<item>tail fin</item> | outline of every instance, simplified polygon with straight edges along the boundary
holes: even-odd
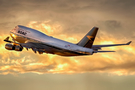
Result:
[[[98,29],[97,27],[93,27],[80,41],[80,42],[76,44],[83,47],[91,48],[93,44],[95,37],[97,33]]]

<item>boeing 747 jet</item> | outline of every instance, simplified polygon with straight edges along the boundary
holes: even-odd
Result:
[[[12,41],[9,40],[9,37],[8,37],[3,41],[8,42],[5,46],[6,49],[9,50],[22,51],[24,47],[28,50],[28,49],[32,49],[35,53],[38,52],[40,54],[46,53],[55,54],[63,56],[74,56],[89,55],[93,55],[93,53],[104,52],[115,52],[113,51],[101,51],[101,48],[104,47],[117,46],[124,45],[128,45],[132,42],[131,41],[125,44],[121,44],[103,45],[93,45],[94,40],[97,33],[98,29],[97,27],[93,27],[77,44],[75,44],[58,39],[55,38],[47,35],[34,29],[19,25],[10,31],[10,35],[12,39]]]

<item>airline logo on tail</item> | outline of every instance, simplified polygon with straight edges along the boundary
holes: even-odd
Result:
[[[94,36],[89,36],[88,34],[87,38],[92,41],[94,41]]]

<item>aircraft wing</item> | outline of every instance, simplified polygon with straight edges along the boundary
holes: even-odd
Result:
[[[27,41],[26,43],[18,43],[14,41],[10,41],[8,36],[7,38],[3,40],[6,42],[13,43],[14,45],[18,45],[22,47],[25,47],[28,51],[28,49],[32,49],[35,53],[38,52],[41,54],[46,51],[50,51],[52,49],[51,46],[44,44],[40,42],[31,42]]]
[[[35,53],[38,52],[40,53],[38,54],[43,54],[41,53],[45,52],[45,49],[43,45],[41,44],[43,43],[38,43],[29,42],[25,43],[13,43],[19,45],[26,48],[28,51],[28,49],[32,49]]]
[[[37,51],[42,54],[44,51],[45,53],[45,49],[46,51],[51,48],[46,47],[48,46],[42,43],[30,42],[29,41],[25,43],[18,43],[14,41],[10,41],[8,36],[7,38],[3,40],[6,42],[13,43],[14,45],[18,45],[22,47],[25,47],[28,51],[28,49],[32,49],[36,54]]]
[[[93,44],[92,49],[101,49],[102,47],[106,47],[115,46],[128,45],[133,41],[131,41],[125,44],[117,44],[105,45],[94,45]]]
[[[53,49],[54,51],[53,47],[54,48],[58,50],[60,50],[60,48],[54,47],[53,46],[42,43],[28,42],[26,43],[20,43],[21,46],[26,48],[28,51],[28,49],[32,49],[35,53],[38,52],[40,53],[38,54],[41,54],[45,52],[48,53],[52,53],[53,55]]]
[[[77,51],[73,51],[65,49],[51,45],[40,42],[32,42],[28,41],[25,43],[19,43],[14,41],[10,41],[8,36],[7,38],[3,40],[6,42],[8,42],[14,44],[12,45],[16,45],[19,46],[23,48],[23,47],[27,49],[28,51],[28,49],[32,49],[35,53],[38,52],[39,54],[48,53],[55,54],[64,55],[68,54],[71,55],[69,54],[78,55],[88,55],[82,52]]]
[[[26,48],[28,51],[28,49],[32,49],[35,53],[38,52],[39,54],[43,54],[44,52],[47,53],[55,54],[56,52],[58,54],[59,52],[59,55],[63,55],[69,53],[69,52],[74,54],[75,53],[76,54],[83,55],[85,54],[80,52],[74,51],[72,51],[64,49],[50,45],[42,43],[28,42],[26,43],[19,43],[20,46],[21,44],[21,46]]]

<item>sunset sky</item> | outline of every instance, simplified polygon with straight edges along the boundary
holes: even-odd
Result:
[[[134,90],[135,86],[135,39],[135,0],[0,0],[0,63],[0,90],[63,90]],[[96,45],[105,44],[126,43],[132,40],[132,43],[128,46],[122,46],[106,48],[101,48],[104,50],[113,50],[117,52],[105,53],[100,53],[89,56],[69,57],[64,57],[45,53],[41,55],[35,53],[31,50],[28,51],[24,49],[22,52],[10,51],[6,50],[5,47],[6,42],[2,41],[9,35],[10,30],[18,25],[23,25],[32,28],[36,29],[50,36],[67,41],[72,43],[76,43],[80,41],[87,32],[94,26],[99,27],[98,33],[94,43]]]

